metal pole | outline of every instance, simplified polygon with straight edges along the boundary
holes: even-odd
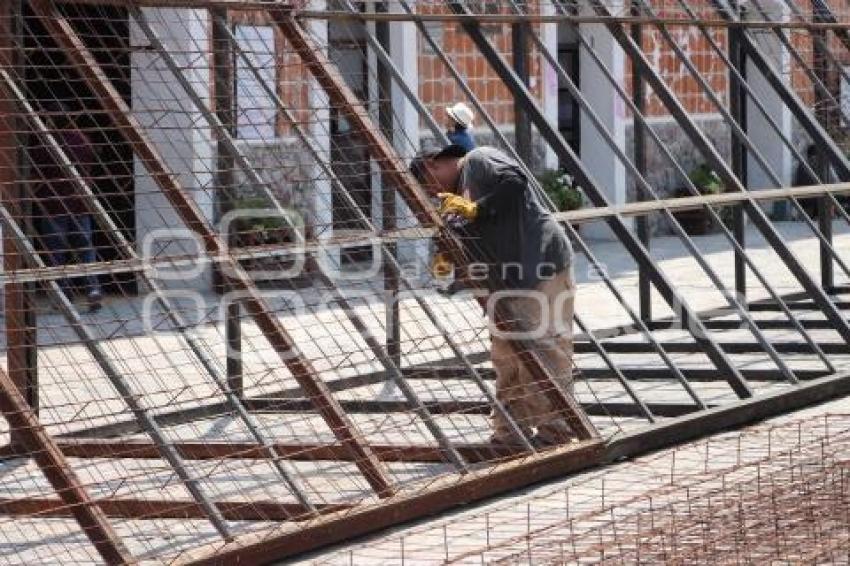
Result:
[[[841,103],[827,90],[828,56],[828,36],[826,31],[817,30],[810,32],[813,40],[813,60],[812,71],[815,76],[815,111],[823,126],[828,129],[833,126],[831,118],[836,114],[836,109],[839,115],[842,111]],[[820,262],[821,284],[827,292],[834,286],[834,264],[829,253],[829,247],[825,241],[820,243]],[[832,231],[831,204],[827,197],[819,197],[817,201],[816,212],[820,229],[831,246],[832,240]],[[816,162],[815,167],[821,180],[828,180],[829,170],[826,159],[822,155],[822,150],[816,146]],[[813,21],[822,22],[827,19],[826,14],[821,13],[813,1]],[[781,31],[776,29],[776,33],[784,37]]]
[[[386,330],[385,347],[388,355],[397,367],[401,367],[401,329],[399,295],[399,275],[389,262],[382,262],[384,281],[385,326]],[[377,74],[379,98],[378,119],[379,125],[391,144],[394,140],[394,120],[392,93],[394,65],[390,57],[384,58],[378,55],[378,65]],[[381,182],[382,231],[386,232],[397,228],[397,216],[395,192],[390,184]],[[389,55],[390,46],[389,23],[380,21],[375,23],[375,35],[373,36],[364,20],[363,25],[367,40],[371,45],[374,38],[379,48],[374,51]],[[387,243],[387,253],[396,258],[398,246],[394,243]],[[387,12],[387,2],[381,2],[375,6],[377,11]]]
[[[737,72],[736,77],[729,81],[729,89],[730,111],[732,118],[746,133],[747,130],[746,95],[741,87],[741,83],[738,77],[746,78],[746,55],[740,44],[740,30],[731,28],[728,32],[729,57]],[[730,131],[731,143],[732,169],[734,173],[743,183],[747,184],[748,175],[747,168],[746,149],[737,135]],[[742,302],[746,302],[747,293],[746,268],[743,258],[736,253],[734,259],[735,287],[738,295]],[[742,249],[746,247],[746,225],[742,205],[732,206],[733,233]]]
[[[530,24],[525,22],[511,24],[511,46],[514,71],[520,80],[528,87],[530,86],[530,63],[529,59],[530,41]],[[517,153],[530,168],[533,163],[532,159],[533,155],[531,123],[528,119],[523,106],[520,100],[514,99],[514,119],[515,145]],[[527,0],[516,0],[521,3]]]
[[[645,126],[639,118],[633,117],[633,160],[635,167],[640,174],[645,177],[647,165]],[[641,265],[638,270],[639,286],[639,311],[643,322],[652,322],[652,285],[646,269]],[[639,69],[632,67],[632,99],[635,108],[642,116],[645,112],[645,103],[646,95],[645,82]],[[648,252],[651,244],[651,227],[648,216],[642,216],[636,219],[636,228],[639,239]],[[643,49],[643,29],[641,24],[636,23],[631,25],[631,34],[636,44]],[[642,187],[637,187],[637,196],[639,201],[649,200],[649,196]],[[632,14],[637,17],[641,15],[639,7],[635,4],[632,8]]]
[[[7,370],[12,380],[37,416],[39,403],[38,386],[38,360],[37,323],[34,304],[36,285],[29,283],[9,283],[3,287],[5,317]],[[27,149],[27,137],[18,118],[20,114],[13,96],[4,94],[0,99],[0,188],[0,200],[12,213],[27,232],[31,231],[32,206],[27,196],[25,153]],[[10,68],[23,68],[23,7],[20,0],[11,0],[0,11],[0,65]],[[3,270],[8,273],[13,273],[24,267],[24,261],[11,236],[3,235]],[[11,430],[10,443],[16,445],[19,439],[17,431]]]
[[[234,58],[230,43],[215,26],[212,31],[212,66],[215,112],[220,122],[230,135],[235,135],[236,122],[235,107],[235,79]],[[241,318],[241,310],[238,302],[232,302],[226,308],[225,319],[226,369],[228,385],[237,397],[244,397],[244,384],[242,354]],[[219,219],[233,210],[235,205],[234,159],[225,141],[215,132],[216,140],[217,163],[215,174],[215,193],[219,196],[218,203]],[[214,271],[217,286],[222,293],[227,292],[226,280],[217,267]],[[238,235],[230,231],[229,236],[229,246],[238,247]],[[211,17],[226,17],[226,10],[212,9]]]

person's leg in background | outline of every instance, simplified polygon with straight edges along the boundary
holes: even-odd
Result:
[[[81,263],[93,263],[97,261],[97,256],[93,240],[93,223],[91,215],[85,214],[72,217],[73,221],[69,227],[68,240],[77,254]],[[88,301],[90,311],[94,312],[100,309],[102,305],[102,293],[97,275],[88,275],[84,277],[85,283],[84,291]]]
[[[73,219],[70,215],[45,215],[40,219],[41,227],[41,237],[47,257],[47,263],[52,267],[56,267],[66,265],[68,255],[71,245],[68,238],[69,227]],[[66,294],[71,299],[69,283],[67,279],[60,279],[59,283],[61,287]]]

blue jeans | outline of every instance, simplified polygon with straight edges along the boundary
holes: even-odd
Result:
[[[87,214],[80,215],[65,215],[47,216],[43,218],[42,235],[51,266],[57,266],[68,265],[69,254],[75,254],[81,263],[92,263],[96,261],[96,252],[93,245],[92,222],[91,216]],[[85,295],[100,294],[100,286],[97,276],[93,275],[83,276],[85,283]],[[66,293],[70,291],[67,280],[59,281]]]

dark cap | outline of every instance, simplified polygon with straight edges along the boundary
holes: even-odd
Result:
[[[467,154],[467,150],[463,146],[455,144],[445,146],[441,149],[434,149],[421,152],[411,161],[409,169],[411,173],[420,183],[424,182],[426,165],[428,161],[446,158],[462,158]]]

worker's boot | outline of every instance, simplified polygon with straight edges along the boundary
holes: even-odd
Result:
[[[567,444],[578,441],[578,436],[569,425],[562,421],[555,421],[557,422],[543,424],[537,427],[537,433],[533,439],[534,447],[549,447]]]
[[[96,290],[89,293],[87,297],[88,308],[88,312],[93,313],[101,310],[102,306],[103,296],[100,291]]]

